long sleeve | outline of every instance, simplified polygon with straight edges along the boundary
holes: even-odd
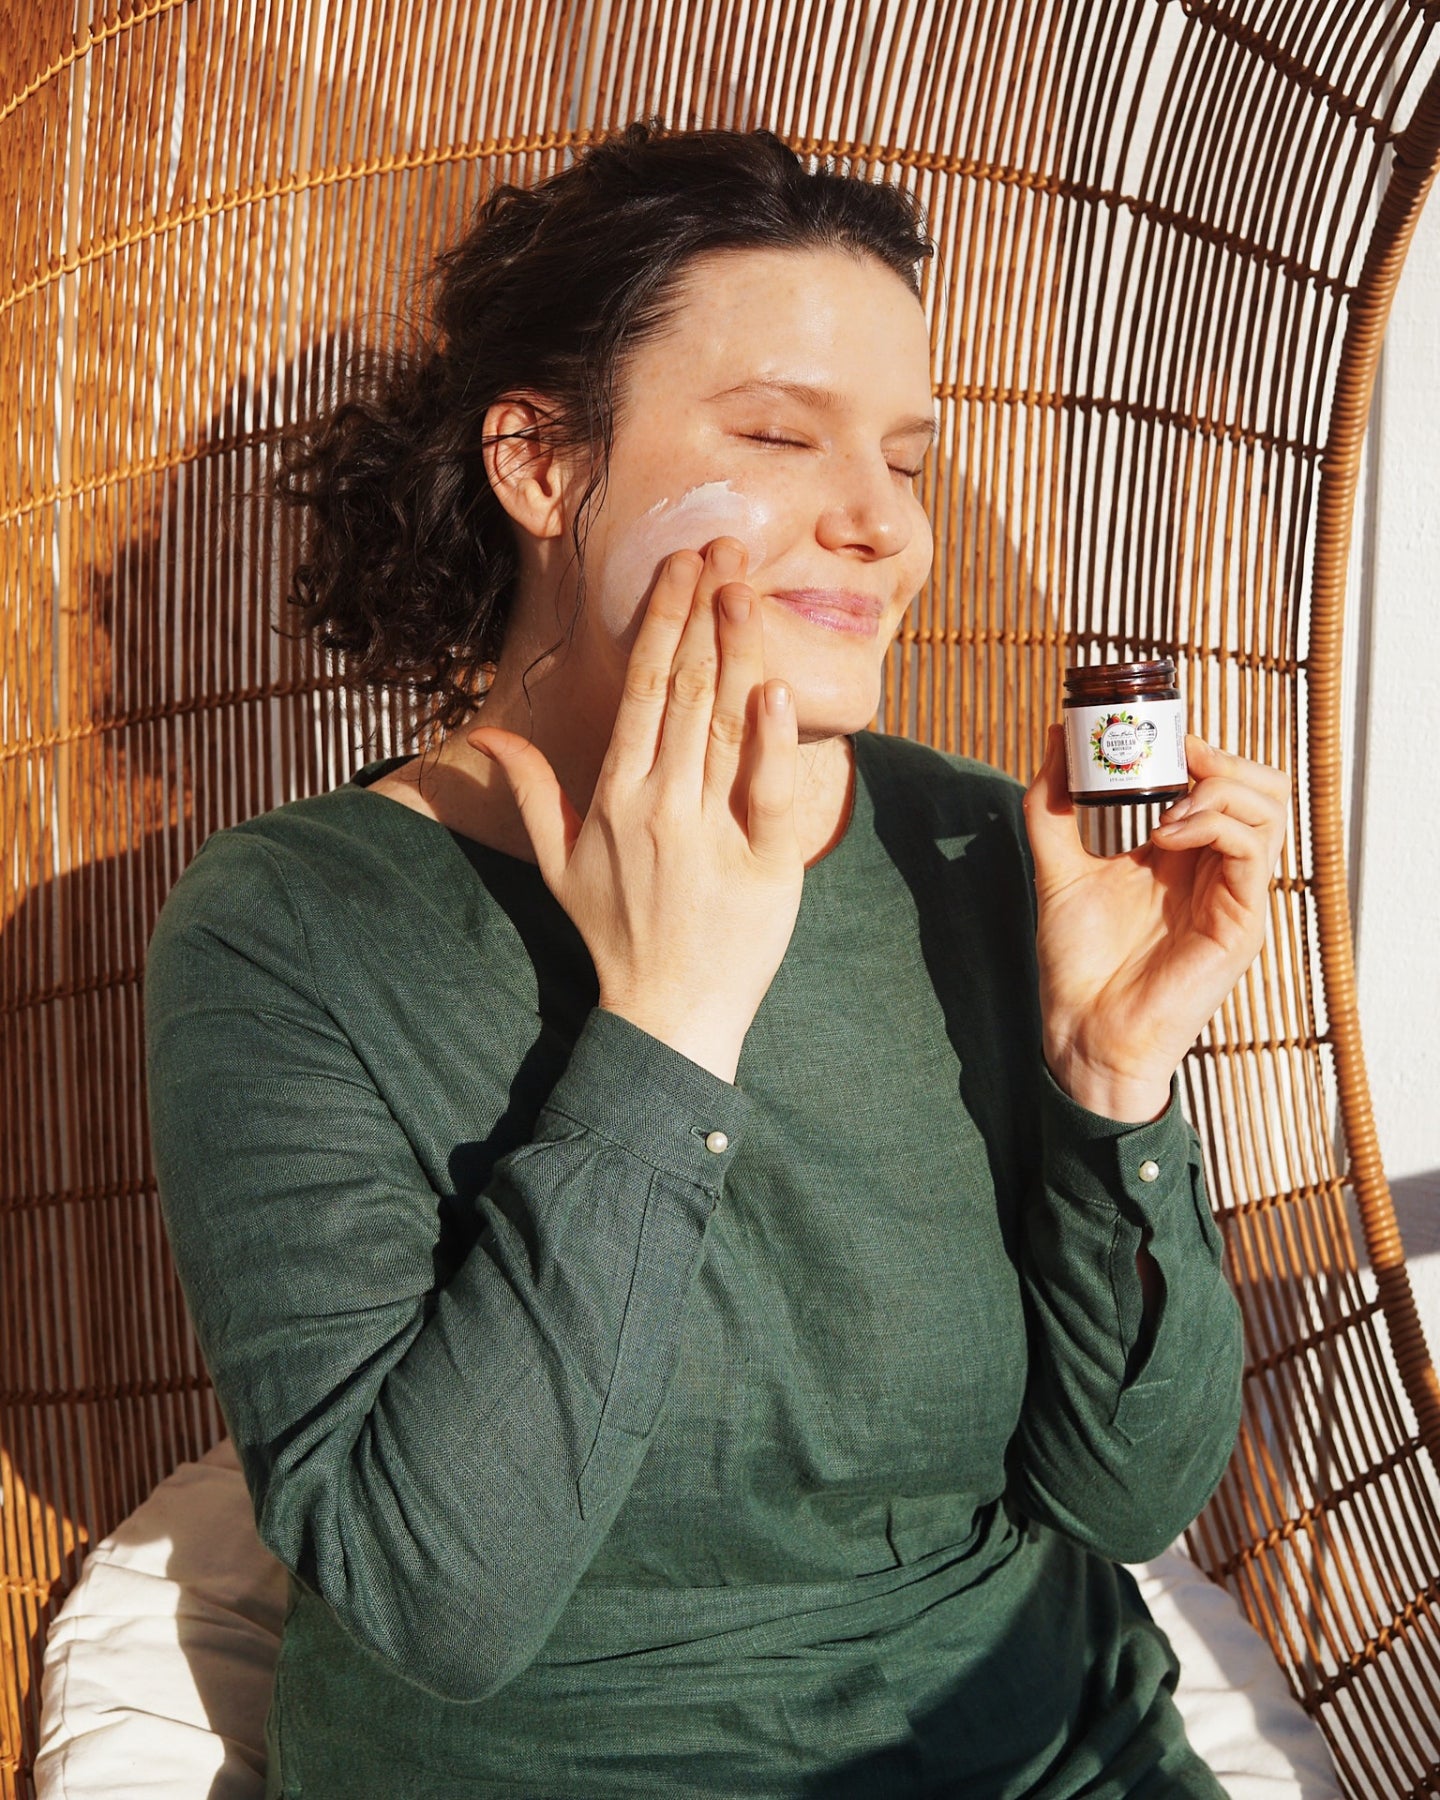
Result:
[[[156,1157],[176,1258],[267,1542],[296,1573],[266,1740],[279,1786],[377,1800],[410,1788],[621,1798],[637,1790],[807,1793],[859,1769],[876,1791],[1088,1792],[1126,1735],[1157,1768],[1173,1738],[1172,1659],[1109,1557],[1150,1549],[1198,1505],[1232,1430],[1234,1314],[1179,1113],[1130,1133],[1041,1090],[1030,883],[1013,783],[910,742],[858,733],[853,814],[842,841],[808,870],[792,942],[747,1036],[736,1089],[605,1014],[584,945],[536,872],[352,783],[217,836],[181,879],[156,936],[148,980]],[[1168,1289],[1147,1336],[1133,1256],[1145,1232]]]
[[[527,1140],[497,1161],[479,1198],[479,1234],[448,1278],[437,1279],[442,1201],[354,1044],[328,1008],[281,858],[253,835],[215,838],[171,896],[152,946],[146,992],[152,1137],[165,1218],[199,1340],[248,1480],[263,1540],[361,1643],[400,1674],[449,1699],[479,1700],[531,1662],[599,1546],[634,1479],[670,1380],[686,1302],[747,1112],[741,1093],[615,1016],[592,1011]],[[473,1086],[475,1139],[490,1131],[504,1102],[459,1064],[445,1073],[462,1097]]]
[[[1030,1329],[1030,1377],[1012,1459],[1012,1487],[1025,1510],[1114,1561],[1140,1561],[1156,1554],[1197,1516],[1221,1475],[1238,1427],[1243,1346],[1238,1305],[1221,1269],[1221,1239],[1209,1209],[1197,1142],[1174,1097],[1160,1119],[1137,1127],[1104,1120],[1072,1103],[1045,1073],[1041,1083],[1041,1175],[1022,1222],[1022,1267]],[[1147,1320],[1135,1259],[1143,1242],[1158,1268],[1164,1288]]]

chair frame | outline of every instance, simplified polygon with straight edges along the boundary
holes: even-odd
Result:
[[[0,1648],[0,1800],[29,1793],[45,1629],[92,1545],[181,1460],[199,1455],[224,1429],[167,1260],[143,1132],[138,999],[143,942],[166,889],[209,831],[344,778],[358,739],[387,751],[414,715],[405,697],[354,699],[317,655],[267,629],[296,550],[275,520],[245,509],[280,425],[323,397],[352,331],[407,342],[413,325],[391,315],[399,266],[454,234],[481,184],[534,177],[582,144],[652,110],[676,122],[771,125],[803,152],[915,187],[933,220],[941,261],[928,278],[945,437],[927,492],[941,559],[891,657],[879,723],[1027,772],[1069,655],[1175,654],[1202,730],[1300,771],[1296,813],[1261,969],[1204,1036],[1183,1073],[1250,1338],[1245,1424],[1229,1471],[1189,1538],[1194,1555],[1235,1594],[1330,1741],[1347,1794],[1392,1800],[1440,1792],[1440,1390],[1415,1307],[1370,1105],[1358,1014],[1340,786],[1346,579],[1366,425],[1391,302],[1440,159],[1440,8],[1431,0],[503,0],[428,0],[346,50],[332,0],[256,15],[251,0],[88,0],[86,24],[58,0],[0,0],[0,213],[18,223],[16,254],[0,288],[0,699],[0,1284]],[[1357,1205],[1375,1291],[1365,1289],[1343,1202]],[[1329,1138],[1338,1104],[1346,1166]]]

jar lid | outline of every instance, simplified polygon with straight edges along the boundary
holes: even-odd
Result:
[[[1173,659],[1167,658],[1155,660],[1119,661],[1096,663],[1080,663],[1067,665],[1066,681],[1073,676],[1091,677],[1104,676],[1127,680],[1140,680],[1163,677],[1169,680],[1174,678],[1175,668]]]
[[[1065,688],[1070,695],[1093,703],[1101,703],[1110,698],[1174,697],[1175,667],[1173,660],[1165,658],[1156,660],[1143,660],[1073,664],[1066,669]]]

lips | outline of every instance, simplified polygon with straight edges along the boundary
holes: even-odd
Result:
[[[854,636],[873,637],[877,634],[884,603],[875,598],[843,590],[799,589],[772,593],[769,598],[821,628]]]

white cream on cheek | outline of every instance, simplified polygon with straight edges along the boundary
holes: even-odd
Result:
[[[675,499],[662,499],[634,523],[606,562],[599,599],[608,621],[623,629],[650,588],[661,564],[668,555],[683,549],[700,550],[715,537],[736,537],[748,550],[748,570],[751,574],[764,564],[775,517],[770,505],[756,496],[739,491],[727,481],[714,481],[691,488]]]

